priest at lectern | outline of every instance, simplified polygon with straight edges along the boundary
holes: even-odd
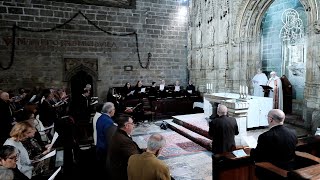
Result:
[[[268,81],[267,85],[273,88],[270,92],[268,96],[273,98],[273,108],[275,109],[279,109],[283,110],[283,95],[282,84],[281,79],[277,76],[275,71],[273,71],[270,73],[270,77]]]

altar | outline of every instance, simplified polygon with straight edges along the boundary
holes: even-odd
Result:
[[[204,94],[204,113],[206,117],[210,117],[214,112],[217,104],[225,104],[228,108],[228,113],[231,117],[235,117],[237,121],[239,128],[240,133],[247,129],[247,128],[251,128],[263,126],[268,126],[268,122],[267,117],[268,113],[273,107],[273,99],[268,97],[249,96],[244,99],[240,99],[240,94],[230,93],[213,93],[209,94]]]

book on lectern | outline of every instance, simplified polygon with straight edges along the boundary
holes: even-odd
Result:
[[[273,88],[267,85],[260,85],[263,89],[267,89],[268,90],[273,89]]]

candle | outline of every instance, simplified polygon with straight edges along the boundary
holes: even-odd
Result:
[[[213,88],[213,84],[211,82],[210,87],[211,91]]]
[[[209,89],[209,84],[207,83],[206,85],[206,89]]]
[[[242,86],[240,84],[240,90],[239,91],[241,95],[242,93]]]
[[[245,86],[242,86],[242,93],[245,94]]]
[[[246,86],[246,95],[248,95],[248,86]]]

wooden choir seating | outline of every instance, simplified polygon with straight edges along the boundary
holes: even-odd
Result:
[[[123,105],[126,107],[135,107],[137,104],[142,103],[142,104],[144,111],[152,111],[153,115],[152,121],[153,120],[167,118],[171,118],[172,116],[177,115],[190,114],[195,113],[193,107],[193,103],[200,100],[198,99],[200,98],[195,98],[193,99],[189,97],[185,97],[181,98],[172,98],[152,99],[145,98],[141,99],[134,99],[124,100]]]
[[[250,148],[244,148],[244,150],[248,156],[237,158],[234,156],[232,152],[227,152],[225,153],[212,155],[212,161],[213,179],[217,179],[225,180],[223,179],[244,180],[269,179],[273,180],[278,179],[287,179],[298,180],[307,179],[311,180],[320,179],[320,160],[319,156],[320,136],[312,136],[299,139],[296,150],[296,157],[294,161],[294,170],[289,171],[278,167],[269,162],[254,162],[252,158],[250,158]],[[263,176],[258,178],[259,172],[263,172]],[[306,152],[300,151],[302,150]]]

